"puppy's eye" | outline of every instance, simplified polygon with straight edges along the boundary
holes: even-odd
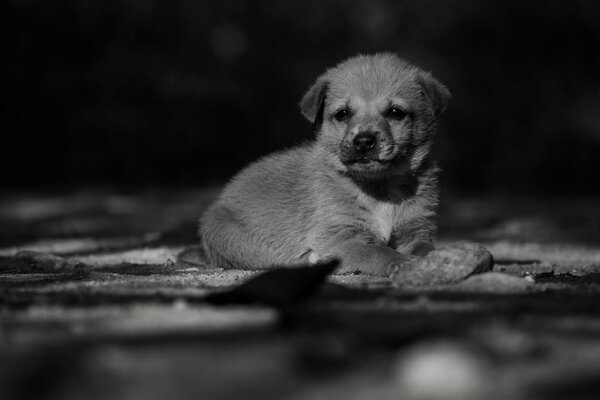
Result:
[[[397,120],[401,120],[405,118],[407,116],[407,112],[399,107],[393,106],[386,111],[386,117]]]
[[[334,114],[334,118],[338,121],[340,122],[344,121],[349,118],[350,114],[348,109],[344,108],[339,110]]]

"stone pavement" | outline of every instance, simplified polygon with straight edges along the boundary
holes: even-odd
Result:
[[[196,219],[218,191],[214,188],[199,190],[150,190],[132,193],[100,189],[62,194],[13,193],[0,198],[0,399],[254,399],[564,399],[598,398],[600,387],[600,202],[585,199],[493,198],[470,199],[444,198],[440,226],[440,244],[471,239],[485,244],[496,258],[493,272],[475,276],[457,284],[408,289],[396,287],[390,280],[360,275],[332,275],[314,295],[284,303],[254,302],[252,296],[233,302],[213,300],[257,275],[256,271],[220,270],[182,256],[196,245]],[[268,278],[264,287],[281,297],[303,283],[303,277]]]

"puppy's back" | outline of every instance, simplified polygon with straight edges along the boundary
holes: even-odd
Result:
[[[300,206],[306,194],[311,173],[307,167],[310,163],[310,147],[306,145],[288,150],[270,154],[249,165],[232,178],[220,197],[219,202],[225,205],[235,208],[244,208],[247,213],[258,215],[274,208],[281,208],[289,212]],[[299,195],[304,192],[304,196]]]
[[[216,202],[207,211],[202,218],[200,227],[205,249],[213,261],[235,267],[256,269],[268,267],[276,263],[298,263],[304,247],[305,236],[298,233],[307,231],[314,212],[314,203],[311,199],[311,182],[315,179],[311,175],[311,146],[305,145],[288,150],[271,154],[251,164],[240,172],[232,179]],[[216,247],[220,254],[230,254],[225,261],[211,253]],[[255,253],[250,247],[261,250]]]

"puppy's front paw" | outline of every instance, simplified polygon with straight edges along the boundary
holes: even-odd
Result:
[[[409,271],[415,268],[415,266],[420,262],[422,258],[414,255],[406,256],[399,254],[396,260],[389,264],[385,266],[382,270],[382,275],[389,276],[391,277],[404,271]]]

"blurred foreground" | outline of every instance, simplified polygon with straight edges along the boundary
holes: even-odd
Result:
[[[248,304],[218,306],[205,302],[206,296],[237,285],[255,273],[249,271],[219,270],[177,259],[181,251],[196,243],[196,220],[218,189],[167,191],[156,190],[132,194],[100,190],[58,195],[16,194],[0,198],[0,399],[77,399],[81,398],[160,399],[292,398],[297,399],[526,399],[597,398],[600,375],[600,207],[595,199],[484,198],[474,199],[444,198],[439,241],[474,240],[485,243],[496,259],[493,273],[476,276],[458,284],[407,290],[396,289],[389,280],[358,275],[333,275],[313,298],[280,309]],[[17,256],[21,250],[35,250],[46,256],[32,260]]]

